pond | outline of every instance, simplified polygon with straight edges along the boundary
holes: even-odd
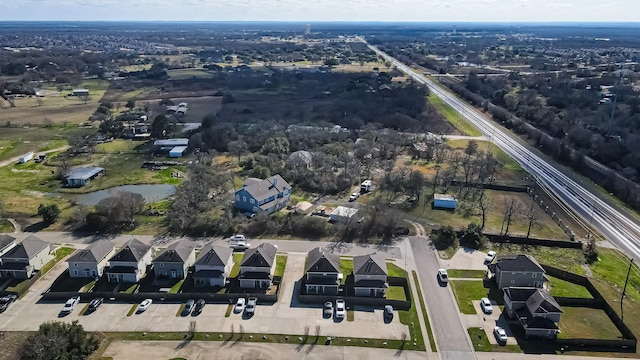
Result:
[[[108,197],[116,195],[118,192],[125,191],[141,194],[147,203],[155,202],[172,196],[176,191],[176,186],[165,184],[144,184],[142,185],[125,185],[83,194],[65,194],[64,196],[77,203],[88,206],[95,206],[100,201]]]

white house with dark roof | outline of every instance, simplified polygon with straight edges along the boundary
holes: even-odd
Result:
[[[111,242],[107,240],[101,240],[90,244],[87,248],[78,250],[67,260],[69,276],[72,278],[96,278],[102,276],[104,269],[107,265],[108,261],[115,253],[115,245]]]
[[[225,286],[227,277],[230,272],[233,265],[233,260],[232,255],[233,251],[232,248],[209,245],[202,248],[195,263],[193,277],[195,287],[208,286]]]
[[[26,279],[30,278],[46,264],[53,259],[51,252],[51,247],[50,243],[43,241],[35,236],[31,235],[5,252],[0,258],[0,278],[9,278]]]
[[[337,295],[339,288],[342,275],[340,272],[340,258],[339,254],[329,252],[319,247],[313,249],[308,253],[306,262],[305,289],[307,294],[324,294]]]
[[[16,238],[12,236],[4,234],[0,234],[0,256],[4,255],[7,252],[16,245],[16,241],[15,243]]]
[[[526,336],[553,338],[559,333],[558,323],[563,312],[560,306],[547,289],[528,287],[506,287],[504,291],[505,311],[511,319],[515,319],[523,326]]]
[[[243,256],[240,268],[240,272],[239,279],[241,288],[268,288],[272,283],[276,261],[275,261],[277,249],[275,246],[269,243],[263,243],[257,247],[246,250]]]
[[[235,198],[234,207],[245,212],[256,213],[264,212],[269,214],[286,207],[289,201],[292,187],[279,175],[275,175],[263,180],[254,178],[246,179],[242,188],[235,192]]]
[[[388,272],[385,257],[381,254],[374,253],[366,255],[356,256],[353,259],[353,268],[354,282],[353,287],[355,296],[378,297],[385,297],[388,286],[387,280]]]
[[[151,264],[152,252],[151,246],[147,245],[136,239],[132,239],[123,245],[115,255],[110,258],[108,262],[109,266],[105,271],[109,282],[127,282],[134,283],[140,281],[146,273],[147,266]]]
[[[186,277],[188,270],[195,262],[195,242],[188,240],[182,240],[172,244],[168,247],[152,260],[153,267],[154,271],[155,279],[159,280],[168,279],[183,279]]]
[[[533,287],[542,288],[545,281],[548,281],[545,275],[545,271],[541,265],[531,256],[527,254],[521,254],[516,256],[500,257],[495,263],[487,265],[490,273],[491,277],[495,279],[498,288],[502,289],[508,287]]]

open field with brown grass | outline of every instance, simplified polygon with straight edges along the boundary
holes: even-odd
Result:
[[[72,87],[66,86],[59,94],[55,88],[51,89],[53,93],[44,97],[37,97],[21,98],[15,99],[15,108],[10,108],[8,102],[0,99],[0,104],[3,108],[0,112],[0,124],[5,124],[7,123],[24,125],[29,124],[45,124],[45,118],[49,119],[54,123],[79,123],[87,121],[96,109],[106,91],[109,86],[109,82],[105,80],[85,80],[77,88],[85,88],[90,90],[90,96],[86,103],[79,97],[66,96],[68,92],[72,91]]]

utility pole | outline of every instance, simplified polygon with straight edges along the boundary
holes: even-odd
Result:
[[[631,269],[633,264],[633,257],[630,261],[630,262],[626,278],[625,283],[621,296],[620,303],[621,316],[621,320],[624,324],[623,301],[625,295],[628,282],[630,274]]]

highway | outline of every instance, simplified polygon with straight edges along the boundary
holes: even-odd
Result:
[[[587,221],[611,242],[632,258],[640,258],[640,227],[629,214],[613,207],[599,197],[595,195],[535,154],[522,142],[509,135],[507,131],[493,125],[483,114],[467,103],[451,93],[438,84],[373,46],[368,44],[369,48],[384,58],[419,83],[426,85],[432,93],[439,97],[458,112],[462,117],[475,126],[486,136],[490,137],[495,145],[503,150],[523,167],[527,171],[535,177],[540,184],[553,192],[581,217]],[[364,39],[359,39],[366,43]]]

